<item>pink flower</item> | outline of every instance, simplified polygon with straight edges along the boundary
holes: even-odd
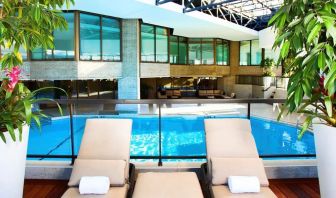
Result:
[[[7,91],[12,92],[14,89],[19,80],[20,75],[21,71],[22,70],[18,67],[20,66],[17,66],[13,67],[11,71],[7,71],[6,77],[7,76],[9,78],[9,82],[7,86]]]

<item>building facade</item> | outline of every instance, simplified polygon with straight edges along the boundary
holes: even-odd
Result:
[[[68,29],[64,31],[54,31],[54,49],[44,49],[40,48],[27,52],[22,48],[24,63],[24,78],[28,86],[33,89],[45,86],[56,86],[61,87],[67,91],[69,96],[73,98],[99,98],[126,99],[157,98],[160,91],[169,89],[180,90],[183,97],[198,97],[198,90],[221,90],[228,95],[236,91],[236,85],[253,76],[263,76],[263,70],[260,66],[265,58],[276,58],[276,54],[271,50],[260,48],[258,40],[231,41],[218,38],[203,38],[185,37],[174,35],[174,29],[145,23],[140,19],[126,19],[81,11],[67,11],[63,13],[68,23]],[[58,98],[65,97],[62,93],[52,92],[49,97]],[[4,55],[9,49],[1,49],[0,54]],[[281,75],[281,68],[276,70],[276,75]],[[243,97],[252,97],[251,94]]]

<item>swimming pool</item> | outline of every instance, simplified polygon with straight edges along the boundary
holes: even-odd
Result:
[[[162,156],[185,156],[206,155],[204,124],[204,119],[209,117],[189,115],[181,116],[163,116],[161,120],[162,138]],[[298,129],[293,126],[273,121],[251,117],[252,132],[256,142],[259,154],[262,155],[315,154],[314,138],[312,133],[308,133],[300,140],[297,139],[298,133]],[[156,116],[137,115],[131,116],[93,116],[81,115],[73,117],[74,135],[74,143],[75,153],[78,153],[79,148],[87,118],[131,118],[133,121],[131,144],[131,156],[159,156],[159,118]],[[32,125],[30,131],[28,149],[28,154],[46,155],[71,155],[70,126],[69,117],[61,117],[48,120],[44,120],[41,132],[36,126]],[[219,117],[210,117],[214,119]]]

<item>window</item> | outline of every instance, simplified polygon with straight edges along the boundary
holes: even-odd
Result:
[[[120,54],[121,50],[120,48],[121,44],[120,37],[121,37],[120,24],[118,20],[110,18],[102,17],[102,57],[104,61],[119,61],[121,60],[121,56]]]
[[[119,20],[112,18],[104,17],[96,15],[85,14],[81,13],[80,16],[80,60],[92,60],[115,61],[121,61],[121,35],[120,24]]]
[[[80,59],[83,60],[100,60],[101,58],[101,48],[100,21],[100,17],[95,15],[83,14],[81,12],[80,17]]]
[[[240,65],[260,65],[262,60],[262,50],[263,49],[259,48],[259,40],[254,40],[250,41],[241,41],[240,44]]]
[[[193,39],[189,39],[189,64],[194,65],[199,65],[201,64],[206,65],[210,65],[214,64],[214,44],[213,39],[209,39],[191,38]]]
[[[189,39],[189,64],[194,65],[200,65],[201,63],[201,39],[195,38],[191,39]]]
[[[170,36],[170,63],[173,64],[187,64],[187,39],[183,37],[175,36]]]
[[[279,49],[275,50],[271,49],[266,49],[265,47],[265,58],[273,59],[276,64],[277,64],[278,58],[279,60],[279,56],[280,54]]]
[[[32,60],[45,60],[52,59],[50,60],[59,59],[74,59],[74,13],[62,13],[63,16],[66,20],[68,24],[68,29],[66,30],[56,30],[53,32],[54,40],[54,49],[48,49],[46,50],[40,47],[33,50],[32,51],[31,56]]]
[[[187,59],[188,57],[187,58],[188,51],[187,53],[188,47],[187,38],[181,37],[179,37],[179,64],[187,64]]]
[[[156,62],[168,62],[168,32],[166,28],[156,27]]]
[[[142,24],[141,27],[141,60],[147,62],[154,62],[155,60],[155,30],[154,26]]]
[[[202,64],[205,65],[209,65],[214,64],[214,50],[213,39],[202,39]]]
[[[178,37],[176,36],[170,36],[170,44],[169,42],[170,48],[170,63],[174,64],[178,64],[179,61],[178,60],[179,53],[178,50]]]
[[[262,50],[263,49],[259,48],[259,40],[252,40],[251,43],[251,64],[254,65],[259,65],[261,64],[262,56]]]
[[[241,41],[240,44],[240,65],[251,65],[251,60],[250,45],[250,41]]]
[[[0,51],[1,55],[0,53],[0,58],[7,54],[8,53],[13,51],[13,45],[12,47],[8,49],[6,48],[1,47]],[[23,61],[27,60],[27,51],[22,47],[20,47],[19,50],[20,54],[21,53]]]
[[[229,61],[229,45],[227,41],[221,39],[217,39],[216,42],[216,64],[219,65],[228,65]]]
[[[144,62],[168,62],[168,29],[151,25],[145,24],[141,24],[141,61]]]

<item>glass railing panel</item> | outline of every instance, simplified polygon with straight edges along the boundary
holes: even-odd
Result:
[[[33,111],[41,111],[49,117],[40,119],[41,125],[40,129],[35,122],[32,122],[30,129],[28,144],[28,148],[27,155],[45,155],[46,157],[27,158],[33,160],[43,160],[41,159],[56,160],[49,157],[59,155],[71,155],[70,132],[70,121],[69,110],[67,105],[62,105],[63,115],[60,114],[56,105],[54,104],[35,104],[33,107]],[[56,159],[59,160],[66,160],[64,159]]]
[[[251,104],[251,120],[252,132],[256,142],[258,149],[259,155],[267,157],[280,157],[284,159],[293,159],[293,157],[303,157],[317,154],[315,152],[314,138],[313,134],[309,128],[308,132],[300,139],[298,138],[301,127],[304,120],[305,119],[303,115],[294,113],[295,114],[288,115],[284,114],[279,121],[277,120],[282,104],[280,103],[269,104],[261,103],[256,104]]]
[[[161,109],[162,115],[161,119],[162,133],[162,155],[169,157],[178,157],[178,160],[163,160],[166,161],[203,161],[206,159],[199,159],[201,156],[206,157],[206,149],[204,125],[204,119],[227,118],[247,118],[247,104],[223,104],[219,103],[213,104],[195,104],[163,104]],[[193,159],[190,157],[196,157]]]
[[[133,119],[132,130],[131,143],[130,148],[130,152],[131,158],[136,158],[131,161],[157,161],[157,159],[148,159],[149,157],[158,158],[159,154],[159,112],[158,108],[156,104],[101,104],[98,103],[89,105],[85,104],[76,104],[74,107],[74,113],[73,117],[74,129],[75,154],[78,154],[85,126],[86,119],[104,118],[119,119]]]

